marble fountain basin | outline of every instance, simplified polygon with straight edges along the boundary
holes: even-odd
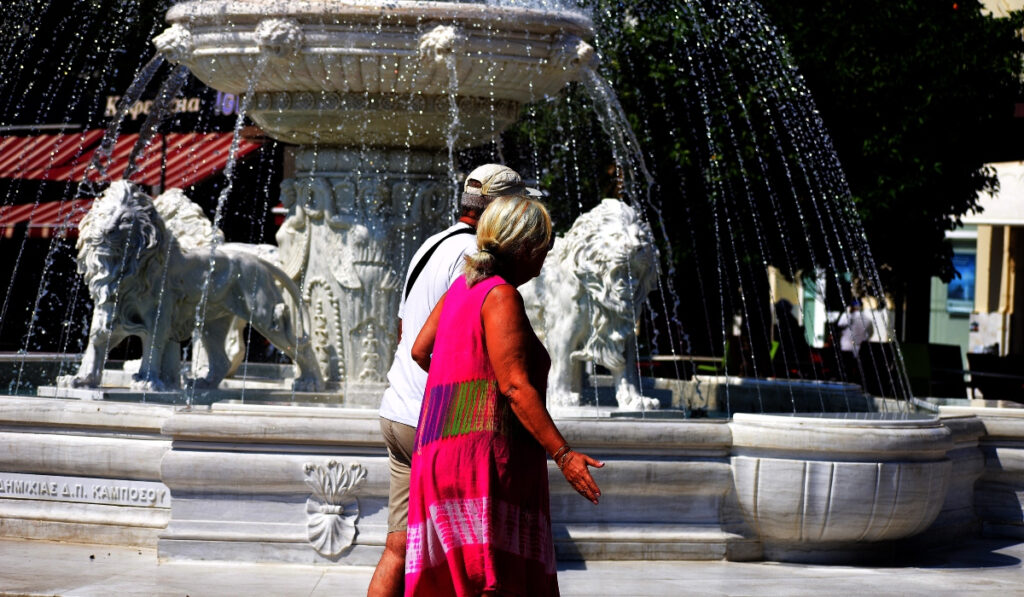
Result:
[[[927,529],[939,515],[945,501],[951,478],[951,461],[947,456],[954,444],[951,431],[936,416],[888,413],[849,413],[774,415],[737,414],[732,419],[732,469],[736,494],[743,516],[762,542],[765,559],[784,561],[850,561],[876,552],[873,544],[909,537]]]
[[[809,415],[736,414],[733,419],[642,420],[576,417],[557,420],[569,443],[607,463],[596,475],[604,494],[598,508],[579,498],[550,465],[552,518],[558,555],[563,559],[703,559],[851,562],[886,554],[902,539],[955,541],[997,521],[1002,534],[1020,533],[1021,474],[1007,454],[1020,454],[1020,428],[985,427],[1003,421],[1002,413],[980,412],[941,417],[868,413]],[[192,408],[108,401],[1,396],[0,409],[0,536],[150,546],[164,559],[263,561],[320,564],[373,564],[379,556],[385,540],[388,470],[375,410],[316,406],[221,403]],[[324,501],[319,476],[358,470],[338,503]],[[315,533],[335,512],[345,532],[327,537]],[[146,503],[131,501],[132,492],[160,497]],[[990,442],[1001,449],[990,459],[984,449]]]
[[[452,134],[461,146],[481,143],[517,120],[520,106],[558,93],[568,81],[580,79],[582,70],[597,63],[594,48],[582,40],[593,35],[593,22],[581,13],[481,4],[400,0],[378,3],[358,1],[272,3],[247,0],[193,0],[175,4],[165,17],[171,26],[154,40],[159,51],[170,60],[187,66],[202,82],[225,92],[245,93],[254,74],[258,74],[250,117],[274,138],[291,143],[443,148]]]

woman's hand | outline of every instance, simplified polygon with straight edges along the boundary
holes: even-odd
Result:
[[[598,504],[601,493],[590,472],[588,467],[602,468],[605,464],[582,453],[570,450],[559,463],[561,470],[566,479],[573,488],[584,497],[594,503]]]

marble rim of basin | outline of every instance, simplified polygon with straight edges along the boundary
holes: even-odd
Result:
[[[767,378],[747,377],[736,375],[694,375],[693,379],[705,382],[711,382],[733,386],[758,386],[808,388],[826,390],[837,390],[852,391],[861,390],[860,386],[854,383],[830,380],[803,379]]]
[[[734,455],[786,458],[827,458],[831,460],[868,462],[904,460],[909,461],[940,461],[953,446],[952,434],[936,416],[893,413],[830,413],[766,414],[735,413],[731,425]]]
[[[273,137],[286,142],[436,148],[445,146],[451,111],[451,69],[457,78],[458,146],[479,144],[516,121],[521,105],[555,94],[569,81],[580,79],[582,69],[596,65],[596,52],[584,39],[593,36],[593,24],[583,13],[461,3],[397,1],[374,4],[353,1],[271,3],[230,0],[191,0],[175,5],[165,17],[171,26],[153,40],[159,52],[172,61],[184,64],[205,83],[223,92],[244,93],[261,57],[267,63],[255,86],[255,96],[248,115]]]
[[[730,425],[733,437],[733,481],[743,517],[763,541],[767,558],[798,561],[846,560],[859,550],[868,550],[871,543],[908,537],[925,530],[939,515],[949,487],[952,466],[946,454],[953,446],[952,433],[934,417],[907,417],[858,416],[786,416],[738,414]]]

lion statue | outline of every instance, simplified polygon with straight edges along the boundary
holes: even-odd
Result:
[[[216,388],[232,365],[224,345],[238,318],[245,321],[291,358],[299,370],[293,387],[301,391],[318,391],[324,386],[308,339],[309,319],[295,283],[281,270],[242,245],[180,240],[169,229],[152,199],[130,182],[116,180],[93,205],[79,225],[78,270],[84,275],[94,306],[88,341],[80,368],[69,384],[76,387],[99,387],[106,353],[128,335],[142,338],[143,358],[131,386],[136,389],[156,392],[180,387],[181,343],[193,337],[198,314],[202,319],[197,350],[205,352],[207,363],[205,375],[187,381],[197,388]],[[204,220],[200,212],[182,215]]]
[[[639,219],[635,210],[619,200],[605,198],[597,207],[579,217],[564,237],[557,237],[538,277],[520,288],[531,322],[550,353],[552,363],[549,378],[548,396],[551,406],[578,406],[581,398],[583,362],[591,361],[608,369],[612,373],[617,403],[621,409],[634,410],[659,408],[659,400],[641,395],[636,367],[636,324],[644,302],[657,277],[658,256],[648,224]]]
[[[222,250],[249,252],[283,270],[277,246],[266,244],[226,243],[222,232],[213,225],[200,206],[190,200],[181,188],[171,188],[152,199],[156,209],[166,228],[184,253],[219,246]],[[246,321],[236,316],[230,326],[225,345],[225,350],[231,362],[226,375],[233,375],[243,362],[245,355],[244,333]],[[197,375],[206,375],[209,367],[209,358],[201,341],[192,352],[192,371]]]

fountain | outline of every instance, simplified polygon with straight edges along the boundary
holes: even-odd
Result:
[[[558,15],[530,9],[493,9],[486,6],[435,2],[400,2],[382,7],[353,3],[266,6],[257,2],[183,2],[166,15],[171,27],[154,40],[160,53],[187,67],[206,84],[223,91],[241,94],[256,80],[249,116],[270,136],[300,146],[295,150],[296,175],[282,183],[288,216],[277,235],[285,270],[300,282],[314,320],[313,346],[326,381],[344,383],[349,391],[378,396],[396,342],[393,321],[404,264],[423,238],[447,221],[454,210],[446,148],[484,143],[516,120],[521,105],[557,91],[593,58],[593,49],[580,38],[592,30],[587,19],[571,13]],[[515,29],[502,32],[492,24],[500,19],[517,23]],[[311,255],[335,255],[335,260],[310,259]]]
[[[0,399],[0,526],[6,536],[156,546],[161,558],[360,564],[375,564],[385,542],[388,466],[373,408],[395,342],[393,320],[403,267],[420,240],[449,220],[453,209],[457,149],[487,142],[516,121],[521,107],[556,93],[570,80],[595,78],[592,21],[577,11],[428,1],[276,2],[193,0],[177,4],[166,14],[170,27],[154,39],[161,54],[222,92],[245,95],[244,110],[269,136],[296,145],[293,174],[280,185],[286,217],[277,234],[281,270],[296,281],[309,316],[312,359],[332,398],[316,402],[295,391],[268,402],[218,399],[187,405],[6,396]],[[849,561],[885,552],[896,541],[962,537],[984,524],[1019,534],[1024,429],[1015,413],[976,411],[914,416],[903,413],[849,413],[838,416],[757,413],[724,418],[672,419],[650,416],[639,379],[611,357],[616,392],[640,409],[621,419],[572,410],[557,422],[571,444],[608,462],[598,477],[604,493],[599,509],[584,503],[566,485],[553,483],[551,508],[557,553],[564,559],[693,559]],[[629,164],[634,138],[615,120],[616,156],[626,168],[624,187],[635,187],[643,164]],[[616,257],[629,273],[616,279],[638,300],[619,309],[633,313],[646,290],[639,259]],[[578,401],[577,371],[564,378],[565,402]],[[637,356],[635,340],[608,337],[623,344],[624,362]],[[618,114],[607,95],[598,94],[609,122]],[[670,306],[673,291],[658,282],[654,291]]]

